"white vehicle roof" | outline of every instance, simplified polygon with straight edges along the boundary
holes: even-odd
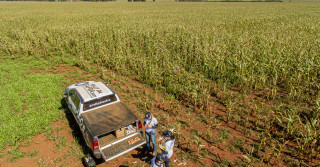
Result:
[[[98,98],[114,94],[114,92],[106,85],[102,82],[90,81],[85,81],[87,82],[83,82],[72,85],[68,88],[75,88],[83,100],[85,102]]]

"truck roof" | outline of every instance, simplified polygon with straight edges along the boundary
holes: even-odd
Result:
[[[72,85],[77,91],[83,100],[85,102],[98,98],[110,95],[115,93],[107,86],[107,85],[102,82],[90,81],[85,81],[87,82],[83,82],[76,84]]]

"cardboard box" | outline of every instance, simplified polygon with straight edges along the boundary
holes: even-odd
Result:
[[[125,136],[125,129],[123,128],[121,128],[115,131],[115,133],[117,138],[119,138]]]

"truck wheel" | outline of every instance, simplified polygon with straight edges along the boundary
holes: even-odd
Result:
[[[96,167],[96,165],[95,161],[90,154],[85,155],[82,159],[83,163],[85,167]]]

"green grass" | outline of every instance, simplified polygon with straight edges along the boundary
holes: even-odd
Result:
[[[50,122],[57,120],[56,116],[60,113],[59,107],[62,105],[60,103],[62,90],[61,87],[63,78],[62,75],[42,74],[37,74],[32,72],[31,69],[44,67],[46,63],[37,61],[30,62],[27,64],[22,61],[16,61],[0,58],[0,76],[1,80],[0,85],[1,88],[0,95],[1,106],[0,111],[0,149],[3,149],[6,145],[15,146],[30,136],[37,134],[46,129],[51,128]]]
[[[32,150],[31,150],[28,152],[26,154],[27,157],[35,157],[39,152],[39,150],[34,149]]]

